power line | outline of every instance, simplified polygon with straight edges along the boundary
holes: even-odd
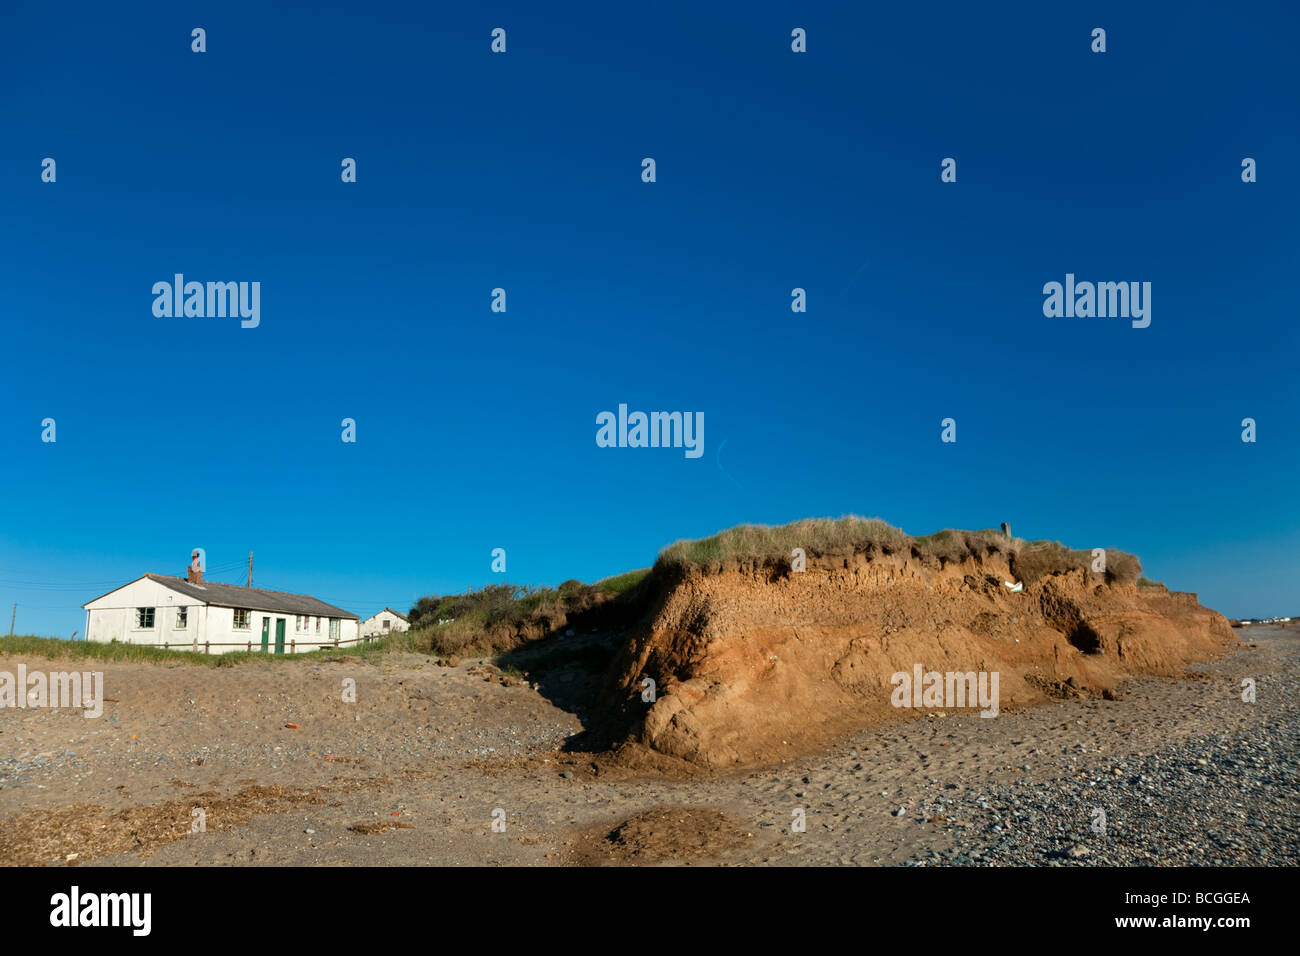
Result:
[[[62,591],[89,590],[114,587],[117,580],[100,579],[93,581],[64,581],[48,582],[9,580],[0,580],[0,586],[20,590],[43,591]],[[204,572],[220,575],[235,571],[240,571],[243,567],[242,561],[220,566]]]
[[[85,610],[81,605],[62,605],[58,606],[38,605],[34,605],[19,601],[18,604],[19,608],[29,610]]]

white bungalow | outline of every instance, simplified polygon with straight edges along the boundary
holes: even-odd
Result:
[[[203,581],[202,571],[191,567],[184,579],[150,573],[84,605],[87,615],[86,640],[129,643],[212,653],[257,649],[269,653],[295,653],[358,639],[359,617],[309,596]]]
[[[386,608],[361,622],[361,633],[362,637],[381,636],[394,632],[407,631],[410,625],[407,616],[390,608]]]

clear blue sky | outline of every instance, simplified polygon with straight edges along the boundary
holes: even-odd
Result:
[[[19,603],[18,631],[66,635],[85,626],[81,604],[148,571],[182,574],[192,547],[205,547],[212,578],[240,583],[248,551],[256,552],[255,585],[311,593],[361,614],[491,582],[490,550],[506,547],[509,581],[537,584],[598,577],[649,564],[663,545],[737,524],[855,513],[883,518],[913,533],[1010,522],[1017,535],[1138,552],[1148,574],[1232,616],[1300,613],[1297,297],[1298,16],[1294,5],[1102,4],[658,4],[614,10],[607,4],[87,4],[8,3],[0,32],[0,261],[5,353],[0,399],[0,604]],[[195,281],[261,281],[261,321],[153,317],[151,285],[178,272]],[[597,448],[596,416],[617,407],[704,412],[705,451]],[[1078,279],[1152,282],[1152,323],[1043,316],[1043,283]],[[507,29],[507,54],[489,52],[492,28]],[[790,52],[792,28],[808,30],[808,53]],[[340,182],[342,158],[358,160],[358,183]],[[191,53],[191,28],[206,28],[208,53]],[[958,182],[940,183],[942,158],[958,160]],[[1258,183],[1241,182],[1242,157],[1258,160]],[[790,312],[792,288],[807,289],[808,313]],[[942,418],[956,419],[958,442],[940,443]],[[57,183],[40,182],[42,158],[57,160]],[[507,289],[507,313],[489,311],[494,287]],[[657,183],[641,182],[642,158],[656,158]],[[57,443],[40,442],[43,418],[57,420]],[[340,441],[343,418],[357,420],[357,443]],[[1257,420],[1258,442],[1240,441],[1244,417]],[[1096,26],[1107,29],[1107,53],[1089,50]]]

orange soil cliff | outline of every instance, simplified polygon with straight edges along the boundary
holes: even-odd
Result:
[[[1198,604],[1196,596],[1119,580],[1080,568],[1046,574],[1013,594],[1003,583],[1017,580],[1016,556],[990,548],[956,561],[936,561],[915,551],[869,549],[810,558],[801,574],[767,560],[737,560],[699,567],[657,569],[650,579],[647,611],[609,672],[598,705],[632,746],[712,768],[778,761],[869,725],[926,713],[891,706],[892,675],[921,665],[924,671],[998,672],[1002,710],[1069,693],[1108,693],[1123,678],[1140,675],[1181,675],[1187,663],[1211,658],[1238,641],[1224,617]],[[641,700],[646,677],[655,680],[656,700]]]

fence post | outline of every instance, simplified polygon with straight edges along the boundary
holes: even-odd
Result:
[[[246,650],[251,653],[252,645],[252,644],[251,640],[247,642],[247,646]]]
[[[210,641],[204,641],[205,654],[210,654]]]
[[[290,650],[291,654],[296,653],[296,639],[291,639],[290,644]]]

